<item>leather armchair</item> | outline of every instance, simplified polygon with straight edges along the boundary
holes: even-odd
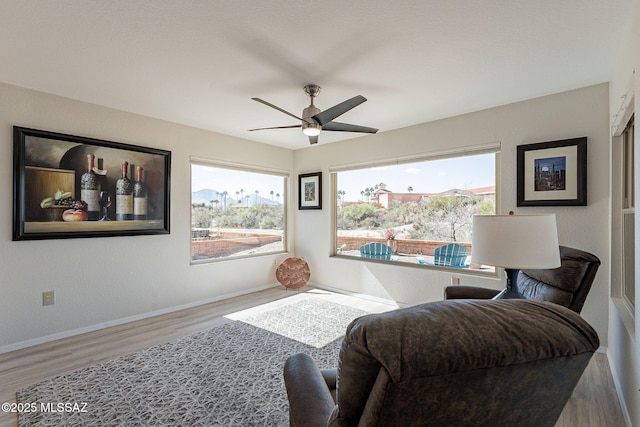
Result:
[[[567,307],[575,312],[580,313],[591,287],[600,264],[600,260],[594,255],[578,249],[560,246],[561,266],[555,269],[521,270],[518,275],[518,289],[526,299],[554,302],[555,303]],[[498,290],[461,285],[459,286],[446,286],[444,299],[489,299],[499,294]]]
[[[310,356],[301,353],[292,356],[285,362],[284,379],[290,405],[290,425],[299,427],[394,426],[502,426],[541,427],[554,425],[599,343],[597,334],[586,321],[573,311],[553,303],[523,300],[453,300],[430,303],[380,314],[367,315],[353,321],[348,327],[340,352],[337,371],[320,371]]]

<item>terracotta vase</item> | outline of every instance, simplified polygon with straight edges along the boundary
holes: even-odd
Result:
[[[392,254],[397,254],[398,250],[398,242],[397,240],[393,240],[389,239],[391,240],[387,240],[387,245],[391,247],[392,251]]]

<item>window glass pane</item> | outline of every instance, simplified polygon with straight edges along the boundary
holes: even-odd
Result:
[[[382,255],[376,258],[397,262],[479,270],[494,272],[494,267],[470,265],[472,215],[477,214],[496,214],[496,153],[484,153],[395,165],[335,172],[337,193],[336,212],[336,254],[361,257],[361,247],[366,244],[378,242],[391,247],[391,256]],[[454,252],[443,247],[455,242]]]
[[[208,165],[192,164],[191,224],[192,228],[191,260],[213,260],[260,255],[285,251],[285,201],[286,177],[259,171],[240,170]]]
[[[633,116],[630,122],[622,134],[623,138],[623,154],[624,158],[623,167],[623,194],[624,196],[623,209],[634,208],[634,121]]]

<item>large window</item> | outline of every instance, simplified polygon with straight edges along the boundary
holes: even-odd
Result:
[[[391,256],[372,256],[379,260],[449,268],[494,272],[494,268],[471,264],[471,227],[473,214],[496,214],[496,169],[498,152],[496,147],[479,152],[459,154],[453,157],[415,160],[410,162],[397,162],[366,167],[343,167],[332,170],[336,195],[335,240],[335,255],[370,258],[364,245],[380,243],[391,248]]]
[[[623,98],[621,107],[613,117],[612,131],[611,162],[611,262],[610,276],[611,286],[611,298],[623,323],[630,334],[635,337],[636,309],[635,291],[636,287],[635,278],[636,272],[635,225],[635,165],[634,158],[637,153],[635,142],[635,122],[633,105],[634,97],[633,92],[628,92]]]
[[[285,224],[287,179],[284,173],[202,162],[191,162],[191,262],[201,262],[205,260],[219,260],[284,252],[286,248]]]

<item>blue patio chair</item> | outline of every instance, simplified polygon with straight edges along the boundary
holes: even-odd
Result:
[[[377,242],[372,242],[365,244],[360,247],[360,253],[361,257],[373,259],[390,260],[391,258],[392,251],[391,247],[385,244]]]
[[[434,253],[434,265],[455,268],[468,268],[469,264],[466,262],[468,249],[464,246],[456,243],[452,243],[435,248]]]

